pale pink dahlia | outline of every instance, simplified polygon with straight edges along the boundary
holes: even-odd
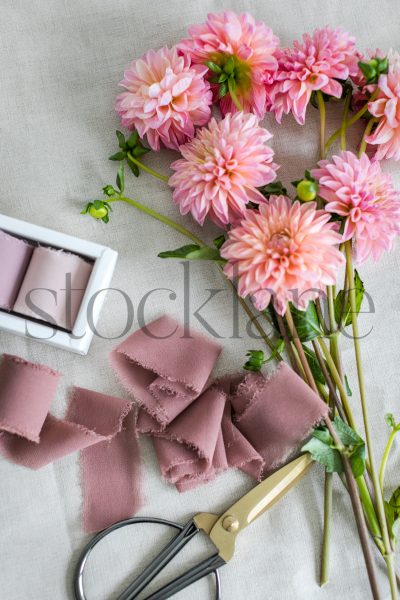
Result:
[[[303,42],[295,41],[292,47],[277,51],[278,69],[274,82],[267,86],[268,102],[267,108],[275,113],[276,118],[280,123],[283,113],[287,114],[291,111],[299,124],[304,124],[306,109],[313,91],[318,90],[328,95],[338,98],[342,96],[342,86],[339,80],[344,81],[350,76],[355,75],[358,71],[357,63],[358,59],[355,49],[355,38],[338,28],[334,29],[327,27],[313,31],[313,35],[303,34]]]
[[[151,50],[141,58],[134,61],[126,71],[120,85],[128,90],[116,96],[116,111],[120,115],[122,124],[131,129],[136,129],[141,137],[146,136],[151,149],[158,151],[161,143],[168,148],[176,149],[194,136],[196,125],[201,126],[208,122],[211,112],[212,94],[208,83],[203,79],[208,68],[197,65],[190,66],[190,58],[178,55],[176,47],[171,49],[164,47],[157,51]]]
[[[365,153],[358,159],[352,152],[346,151],[337,156],[333,156],[331,161],[324,160],[319,162],[319,168],[312,171],[312,176],[319,181],[319,194],[327,203],[324,210],[342,217],[345,222],[343,234],[343,241],[354,238],[357,263],[361,263],[371,256],[374,260],[378,260],[384,251],[391,249],[395,238],[400,232],[400,194],[393,186],[391,175],[383,173],[379,162],[370,160]]]
[[[170,166],[176,172],[169,178],[169,184],[174,187],[173,200],[179,207],[182,214],[192,213],[193,217],[202,225],[207,215],[220,226],[225,226],[243,215],[247,204],[251,201],[258,203],[264,202],[266,198],[256,189],[275,180],[277,166],[273,162],[273,150],[265,144],[272,136],[266,129],[259,127],[257,117],[250,113],[229,114],[219,122],[212,119],[207,127],[198,130],[195,138],[180,148],[183,157]]]
[[[379,91],[377,99],[368,105],[369,112],[375,117],[379,118],[378,124],[371,135],[366,138],[369,144],[377,146],[376,154],[374,155],[377,160],[394,158],[396,160],[400,160],[400,57],[398,53],[392,51],[388,54],[389,62],[389,71],[387,75],[380,75],[378,83]]]
[[[266,93],[265,84],[271,82],[277,67],[277,62],[274,54],[279,44],[279,40],[265,23],[256,21],[248,12],[238,15],[231,11],[227,11],[219,14],[209,14],[206,23],[199,25],[194,25],[189,28],[190,38],[181,41],[178,45],[178,49],[183,53],[189,55],[193,63],[205,65],[208,61],[215,63],[224,72],[225,67],[235,88],[234,92],[244,112],[253,112],[261,119],[265,114]],[[234,112],[238,110],[229,91],[220,100],[220,107],[223,115],[229,112]],[[219,100],[220,86],[214,82],[213,87],[215,101]],[[216,73],[210,70],[209,77],[215,77]]]
[[[254,304],[260,311],[265,309],[272,299],[274,307],[283,316],[289,301],[302,310],[306,310],[309,301],[318,297],[325,289],[327,285],[333,285],[336,281],[338,269],[345,259],[338,248],[341,237],[335,230],[329,214],[324,211],[316,210],[315,202],[303,204],[283,196],[271,196],[268,202],[259,206],[259,210],[247,210],[244,218],[239,225],[229,231],[228,239],[221,249],[221,254],[228,262],[224,269],[226,275],[231,279],[238,277],[238,290],[241,297],[251,295]]]

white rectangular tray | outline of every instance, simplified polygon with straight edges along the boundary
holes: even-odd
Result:
[[[83,355],[87,354],[93,338],[107,290],[110,285],[118,256],[117,252],[107,247],[20,220],[0,214],[0,229],[22,238],[69,251],[91,259],[94,263],[92,271],[73,329],[71,333],[54,329],[51,325],[34,321],[11,313],[0,311],[0,330],[6,331]],[[88,309],[90,309],[90,318],[88,321]],[[93,298],[97,299],[94,303]]]

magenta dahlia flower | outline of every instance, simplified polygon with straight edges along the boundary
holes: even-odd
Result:
[[[379,122],[371,135],[367,136],[366,141],[372,145],[377,146],[376,154],[374,156],[377,160],[386,159],[391,159],[400,160],[400,55],[395,52],[390,52],[388,56],[389,60],[389,71],[387,75],[380,75],[378,83],[379,91],[377,99],[368,105],[369,112],[375,117],[379,118]]]
[[[283,315],[289,301],[302,310],[306,309],[309,301],[316,298],[323,293],[327,285],[333,285],[336,281],[339,267],[343,264],[344,258],[338,247],[342,237],[335,231],[335,225],[330,220],[330,215],[324,211],[316,210],[315,202],[303,204],[283,196],[271,196],[268,202],[260,205],[258,210],[247,210],[245,216],[238,226],[229,231],[227,240],[221,248],[221,255],[229,261],[224,268],[225,274],[231,279],[238,278],[238,292],[243,298],[251,294],[254,305],[261,311],[265,309],[271,301],[279,314]]]
[[[400,232],[400,194],[393,186],[392,179],[389,174],[383,174],[379,161],[371,161],[365,153],[359,159],[351,152],[345,151],[337,156],[333,156],[331,161],[324,160],[319,162],[319,168],[312,171],[312,176],[319,181],[319,194],[327,203],[325,207],[325,211],[338,215],[344,219],[343,241],[351,239],[355,240],[355,250],[357,263],[362,263],[370,257],[377,261],[381,256],[383,252],[391,249],[395,238]]]
[[[219,68],[209,73],[211,78],[219,73],[224,80],[224,73],[231,77],[223,81],[220,87],[216,82],[212,85],[215,101],[219,101],[222,114],[238,110],[237,103],[241,105],[242,111],[255,113],[259,118],[263,118],[266,111],[266,95],[265,84],[271,82],[277,67],[277,61],[274,54],[279,44],[279,40],[263,22],[256,22],[248,12],[238,15],[231,11],[227,11],[219,14],[209,14],[206,23],[199,25],[194,25],[189,28],[190,38],[181,41],[178,45],[178,49],[184,54],[190,56],[192,63],[204,65],[209,62],[214,63]],[[222,86],[225,86],[225,95],[221,98],[221,92]],[[232,100],[232,93],[236,96],[238,102]],[[229,80],[233,85],[234,91],[228,84]]]
[[[349,77],[358,74],[358,56],[355,49],[355,38],[338,28],[334,29],[326,27],[314,31],[313,35],[303,34],[303,42],[295,41],[293,47],[280,50],[276,53],[278,60],[278,69],[274,82],[267,86],[268,101],[267,109],[275,113],[277,121],[281,122],[282,115],[291,112],[299,124],[304,124],[306,109],[313,91],[318,90],[336,98],[340,98],[342,94],[342,86],[339,80],[344,81]]]
[[[212,94],[208,82],[203,78],[208,68],[197,65],[190,66],[189,57],[179,56],[175,47],[171,49],[164,47],[157,51],[151,50],[139,59],[134,61],[126,71],[120,85],[128,90],[116,96],[116,112],[120,115],[122,124],[130,129],[136,129],[141,137],[147,136],[147,141],[152,149],[158,151],[161,143],[168,148],[176,149],[195,135],[195,126],[201,126],[208,122],[211,112]]]
[[[175,203],[179,206],[182,215],[191,212],[196,221],[203,224],[207,214],[215,223],[223,227],[233,222],[243,215],[247,204],[251,201],[258,203],[265,202],[264,196],[256,189],[273,181],[276,176],[277,165],[273,163],[273,150],[265,144],[272,136],[266,129],[259,127],[257,117],[250,113],[229,114],[219,122],[212,119],[207,127],[198,129],[195,139],[180,147],[182,158],[174,162],[170,167],[176,172],[169,178],[169,184],[174,188],[173,197]]]

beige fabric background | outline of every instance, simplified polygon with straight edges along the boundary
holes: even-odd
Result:
[[[271,26],[284,44],[319,25],[340,25],[356,34],[360,48],[398,46],[400,7],[396,0],[231,1],[230,5],[220,0],[138,2],[130,0],[0,0],[0,79],[1,179],[0,212],[109,245],[121,253],[113,284],[129,294],[136,308],[141,297],[154,287],[169,288],[177,295],[170,298],[167,291],[154,292],[145,307],[148,320],[166,311],[180,318],[183,308],[183,269],[178,263],[159,261],[156,253],[186,243],[182,237],[127,207],[117,207],[108,227],[78,214],[82,203],[99,195],[102,185],[114,181],[115,165],[106,160],[115,149],[114,132],[119,123],[112,109],[118,82],[130,61],[150,48],[177,42],[191,23],[203,21],[207,12],[225,9],[248,10]],[[238,544],[235,562],[221,570],[224,599],[283,600],[363,600],[370,596],[349,502],[339,482],[335,482],[335,494],[331,581],[323,591],[316,585],[322,527],[322,471],[317,467],[291,494],[243,535]],[[70,600],[73,563],[87,538],[80,530],[80,493],[78,456],[71,456],[35,473],[0,460],[0,597],[9,600]],[[372,424],[378,452],[382,451],[388,431],[382,416],[390,409],[399,415],[399,265],[400,247],[377,266],[368,263],[361,272],[375,305],[375,314],[362,316],[362,331],[373,329],[363,343]],[[147,502],[141,513],[184,521],[196,511],[221,511],[252,486],[251,480],[239,472],[228,472],[208,486],[183,495],[161,481],[152,447],[143,439],[144,486]],[[113,394],[123,394],[108,365],[107,354],[116,342],[96,338],[88,357],[80,357],[0,332],[0,352],[8,351],[61,370],[65,374],[53,411],[63,415],[67,386],[76,384]],[[88,598],[99,600],[114,597],[135,570],[148,549],[156,547],[158,530],[149,526],[116,535],[106,549],[97,552],[97,561],[87,578]],[[306,127],[300,127],[289,117],[279,129],[269,115],[264,123],[275,133],[273,144],[282,179],[288,183],[316,162],[318,121],[316,112],[310,107]],[[244,319],[241,323],[242,340],[232,340],[230,297],[227,287],[201,312],[223,337],[224,353],[218,365],[219,372],[241,367],[245,351],[256,344],[246,335]],[[165,185],[144,175],[138,180],[128,176],[129,194],[179,220]],[[191,265],[190,301],[192,314],[208,296],[207,288],[223,286],[217,273],[207,265]],[[124,326],[125,306],[119,294],[110,292],[102,314],[100,330],[104,337],[117,337]],[[212,581],[206,581],[176,596],[185,600],[212,597]],[[165,173],[174,153],[145,158]],[[399,445],[390,467],[388,483],[394,485],[400,468]],[[380,571],[383,597],[387,598],[386,580]],[[348,377],[355,390],[355,373],[351,366]],[[385,166],[397,176],[399,167],[394,164]],[[347,348],[344,358],[349,365],[353,355]],[[197,559],[205,550],[196,542]],[[337,121],[330,117],[329,128],[336,127]],[[200,323],[191,317],[192,326],[201,328]],[[189,217],[181,220],[191,227]],[[169,534],[161,531],[161,541]],[[215,231],[207,227],[210,238]]]

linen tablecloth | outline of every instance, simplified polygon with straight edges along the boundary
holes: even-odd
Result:
[[[118,82],[130,61],[152,48],[173,44],[186,34],[189,24],[204,22],[207,13],[229,8],[238,12],[247,10],[271,26],[284,45],[320,25],[342,26],[356,35],[359,49],[380,47],[385,50],[399,43],[399,6],[397,0],[312,0],[302,1],[232,0],[229,4],[219,0],[142,2],[129,0],[2,0],[0,8],[1,30],[0,47],[1,213],[108,245],[121,253],[112,286],[129,294],[136,310],[131,330],[136,328],[141,299],[150,292],[143,310],[148,321],[165,312],[181,319],[185,301],[192,326],[205,331],[196,313],[209,296],[208,288],[222,289],[199,313],[220,336],[225,349],[217,367],[219,374],[242,366],[245,352],[257,343],[246,333],[246,320],[240,317],[240,339],[233,339],[231,291],[210,264],[191,264],[185,278],[182,264],[156,259],[158,252],[185,244],[185,238],[126,206],[117,206],[107,226],[79,214],[84,202],[101,196],[101,187],[115,180],[115,165],[106,158],[116,150],[115,129],[120,126],[113,108]],[[289,495],[241,536],[235,561],[221,571],[224,598],[262,600],[363,600],[369,597],[369,589],[349,500],[339,480],[335,478],[331,568],[331,580],[323,590],[317,584],[322,527],[323,471],[317,466]],[[75,560],[87,539],[80,527],[81,493],[78,458],[75,454],[35,473],[0,459],[0,597],[9,600],[68,600],[72,598],[71,579]],[[373,431],[379,453],[383,449],[388,431],[382,415],[389,410],[399,413],[399,284],[400,245],[393,254],[385,255],[378,267],[370,262],[362,268],[362,276],[375,308],[360,319],[363,333],[369,333],[362,342]],[[109,292],[96,336],[88,357],[81,357],[26,339],[0,332],[0,350],[49,365],[65,374],[52,412],[64,415],[67,386],[74,384],[114,395],[124,394],[108,363],[108,352],[116,345],[126,323],[126,303],[118,291]],[[140,513],[184,522],[197,511],[222,511],[254,484],[241,472],[229,471],[210,484],[182,495],[162,481],[151,444],[142,438],[145,505]],[[103,600],[120,591],[160,535],[163,542],[170,533],[151,526],[118,533],[105,548],[98,549],[95,565],[87,576],[88,597]],[[318,113],[310,106],[305,128],[297,125],[289,116],[280,129],[269,114],[264,123],[275,135],[272,142],[280,168],[279,177],[287,183],[301,175],[305,167],[312,167],[317,159]],[[127,176],[127,189],[130,195],[196,230],[189,217],[181,218],[164,183],[142,174],[139,179]],[[212,597],[213,583],[210,578],[183,592],[177,598],[190,600]],[[174,152],[146,156],[147,163],[166,173]],[[389,468],[388,485],[397,485],[400,462],[398,447]],[[392,163],[384,166],[400,182],[398,165]],[[351,346],[345,343],[344,360],[353,366]],[[193,556],[188,559],[196,560],[208,550],[199,543]],[[389,595],[383,570],[379,574],[384,596]],[[356,389],[355,369],[348,367],[349,382]],[[337,128],[338,119],[328,116],[329,129]],[[216,230],[207,225],[206,234],[211,240]],[[359,416],[356,392],[352,400]]]

